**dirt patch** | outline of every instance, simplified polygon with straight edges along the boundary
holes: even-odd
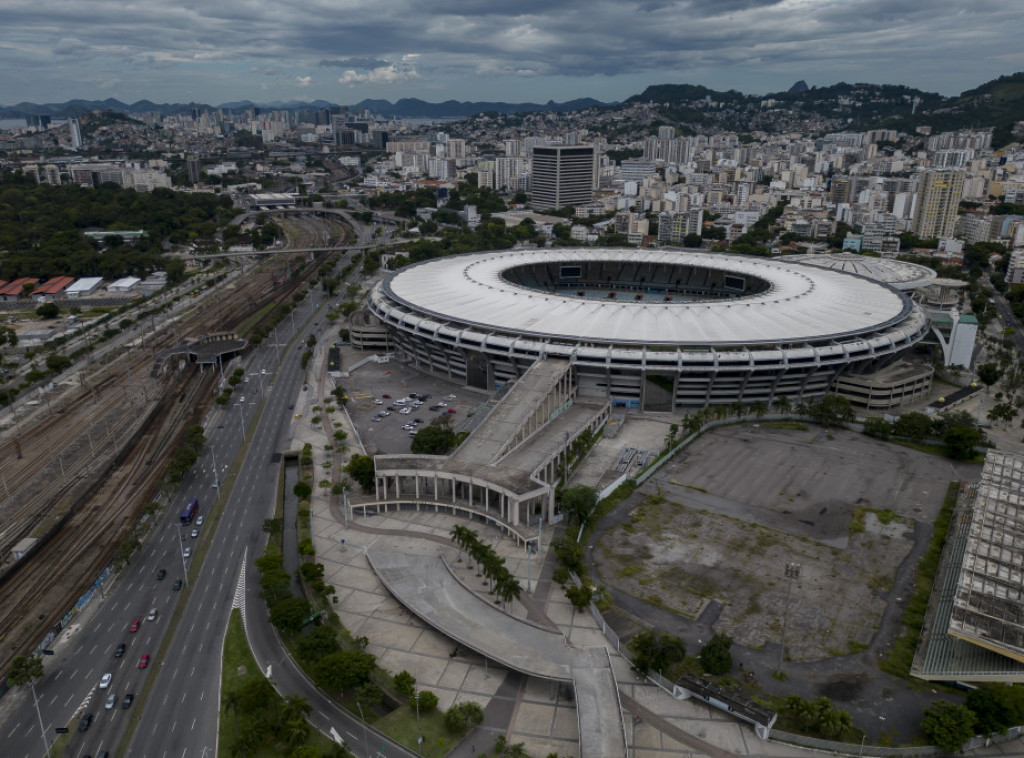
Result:
[[[780,639],[785,621],[787,654],[791,660],[810,660],[860,651],[868,644],[880,620],[896,570],[911,548],[912,519],[901,519],[899,534],[892,527],[883,535],[867,530],[849,537],[843,549],[735,518],[692,508],[651,495],[630,512],[630,520],[609,531],[598,545],[601,576],[619,589],[692,619],[712,600],[718,600],[724,606],[715,628],[732,635],[736,643],[756,649]],[[786,565],[799,564],[799,575],[786,577]],[[852,511],[839,519],[849,528]]]

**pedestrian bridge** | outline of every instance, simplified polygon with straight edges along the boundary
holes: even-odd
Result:
[[[460,644],[515,671],[552,681],[572,683],[575,692],[581,755],[590,758],[625,758],[627,753],[625,729],[617,685],[607,649],[603,647],[580,648],[571,645],[564,634],[509,615],[467,588],[453,575],[442,557],[415,555],[368,549],[367,557],[372,569],[397,600],[422,620]]]

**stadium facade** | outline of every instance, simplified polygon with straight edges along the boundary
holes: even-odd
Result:
[[[468,254],[423,262],[390,274],[371,291],[366,307],[385,330],[393,350],[420,369],[487,391],[520,377],[539,358],[564,359],[574,367],[581,396],[609,397],[614,405],[656,410],[723,404],[808,400],[825,394],[838,375],[864,375],[888,366],[926,335],[929,321],[915,302],[898,288],[859,275],[779,260],[688,251],[568,248],[555,250],[518,250]]]

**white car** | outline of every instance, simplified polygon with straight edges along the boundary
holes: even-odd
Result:
[[[183,558],[187,559],[190,558],[192,552],[191,547],[186,547],[183,551]]]
[[[436,405],[439,407],[447,407],[447,403],[443,401],[439,401]]]
[[[381,411],[380,414],[381,416],[386,417],[391,415],[391,412],[389,411]]]
[[[196,520],[196,525],[198,526],[202,526],[204,522],[204,518],[203,516],[199,516]]]
[[[403,408],[398,412],[401,414],[406,415],[411,414],[413,409],[406,407],[408,408]]]
[[[383,400],[379,399],[374,399],[373,402],[374,405],[383,405]]]
[[[106,689],[110,686],[112,678],[112,673],[105,673],[101,678],[99,685],[99,689]]]
[[[105,710],[111,710],[117,704],[118,696],[113,692],[107,699],[105,705]]]

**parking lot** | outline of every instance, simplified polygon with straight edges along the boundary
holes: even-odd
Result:
[[[419,420],[416,429],[426,426],[439,417],[447,417],[456,433],[471,425],[475,409],[486,400],[488,395],[395,362],[365,364],[341,381],[350,395],[349,412],[368,454],[400,454],[409,452],[412,434],[402,427]],[[342,353],[343,365],[347,366],[365,358],[365,354],[346,347]]]

